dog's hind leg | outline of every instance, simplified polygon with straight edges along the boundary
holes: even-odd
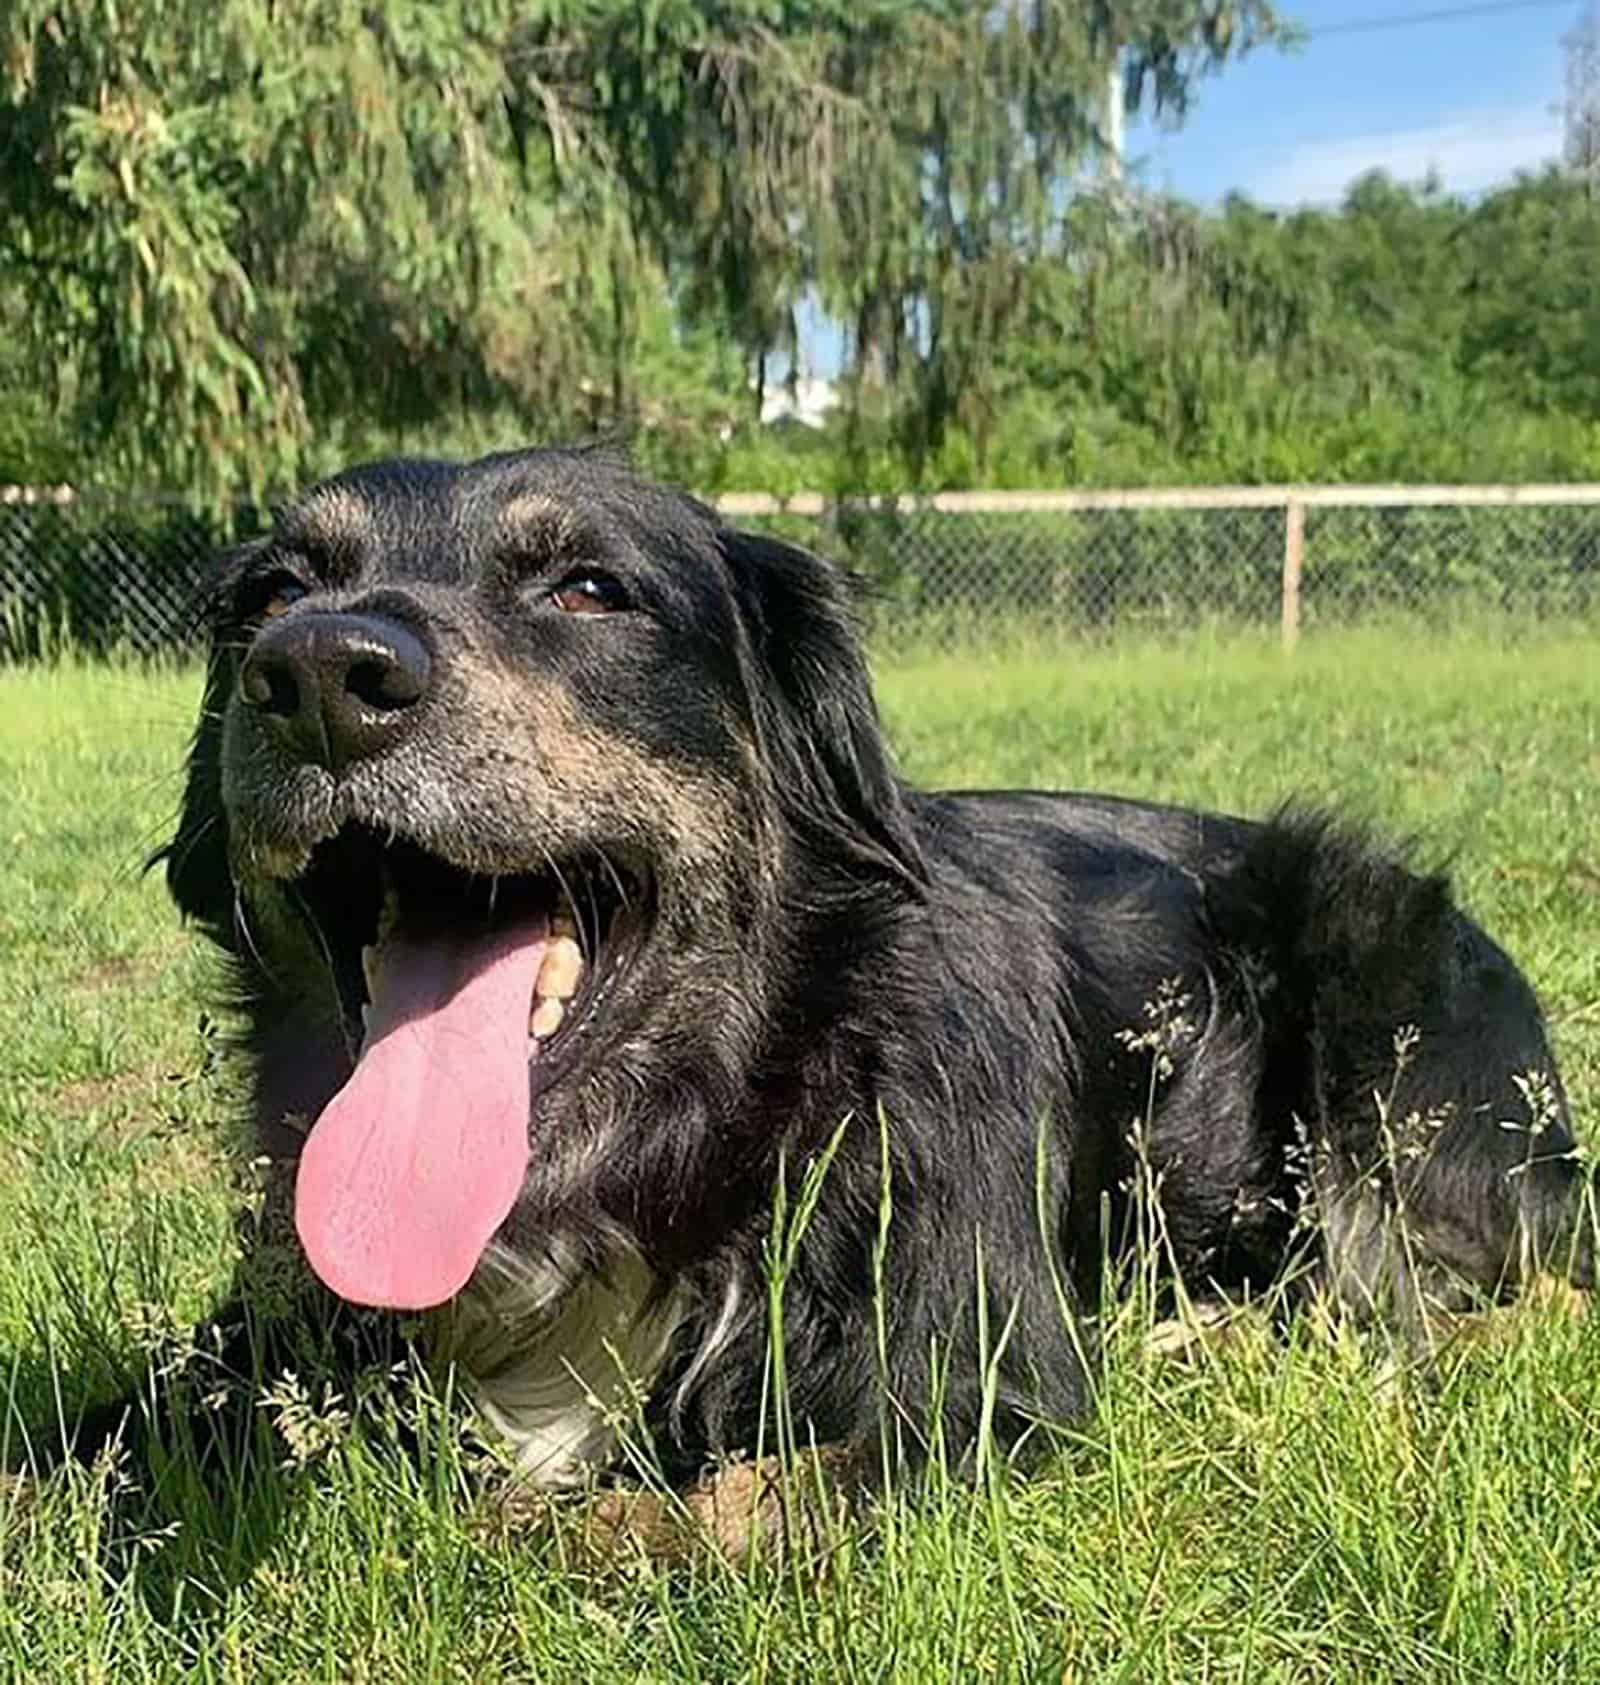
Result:
[[[1534,993],[1508,956],[1453,904],[1444,879],[1419,875],[1359,834],[1313,817],[1286,815],[1261,830],[1235,874],[1219,883],[1213,897],[1222,929],[1243,933],[1274,981],[1265,1105],[1297,1120],[1308,1188],[1321,1231],[1323,1283],[1348,1310],[1402,1314],[1503,1298],[1550,1270],[1588,1288],[1596,1279],[1595,1195],[1579,1159],[1567,1104]]]
[[[1498,1012],[1456,1014],[1396,1037],[1396,1071],[1388,1090],[1376,1087],[1366,1096],[1377,1126],[1328,1131],[1343,1151],[1313,1171],[1330,1283],[1339,1300],[1352,1309],[1382,1309],[1405,1320],[1509,1297],[1550,1273],[1587,1290],[1596,1286],[1596,1193],[1572,1134],[1567,1104],[1530,994],[1502,956],[1507,975],[1496,978]],[[1360,1102],[1348,1091],[1340,1100],[1347,1111]],[[1468,988],[1464,1005],[1480,1004]]]

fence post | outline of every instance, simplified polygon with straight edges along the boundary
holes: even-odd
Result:
[[[1297,496],[1289,495],[1284,504],[1284,547],[1281,592],[1281,619],[1282,641],[1285,651],[1293,651],[1298,641],[1300,625],[1300,599],[1303,562],[1305,502]]]

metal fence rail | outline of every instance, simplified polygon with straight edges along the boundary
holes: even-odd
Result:
[[[880,635],[952,644],[1010,633],[1033,636],[1092,635],[1141,628],[1179,633],[1203,624],[1276,625],[1291,645],[1304,628],[1389,612],[1446,622],[1469,616],[1600,621],[1600,485],[1507,487],[1262,487],[1061,493],[965,493],[906,499],[725,496],[719,506],[736,523],[787,536],[849,562],[871,585],[870,614]],[[59,645],[153,653],[188,646],[197,637],[196,609],[219,548],[261,528],[266,512],[243,506],[221,518],[198,515],[176,499],[103,497],[59,488],[0,488],[0,659],[25,657]]]

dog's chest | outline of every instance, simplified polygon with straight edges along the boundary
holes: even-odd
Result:
[[[682,1310],[675,1296],[657,1294],[648,1268],[631,1254],[616,1260],[604,1274],[574,1271],[558,1259],[531,1268],[490,1258],[465,1292],[435,1319],[431,1332],[436,1354],[462,1371],[478,1409],[506,1443],[520,1472],[542,1488],[574,1487],[615,1459],[620,1437],[637,1417],[639,1406],[662,1363]]]

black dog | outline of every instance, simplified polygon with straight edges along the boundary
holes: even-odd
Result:
[[[790,1409],[802,1440],[877,1450],[885,1409],[915,1459],[936,1397],[946,1446],[969,1445],[978,1429],[987,1340],[1002,1444],[1085,1404],[1083,1314],[1141,1222],[1138,1188],[1157,1196],[1164,1257],[1193,1294],[1320,1292],[1362,1314],[1507,1293],[1547,1262],[1591,1285],[1593,1252],[1566,1106],[1533,996],[1509,959],[1426,878],[1329,821],[1291,813],[1262,824],[1087,795],[917,793],[898,781],[885,750],[842,574],[799,548],[727,529],[712,511],[595,453],[548,449],[462,465],[401,460],[349,471],[309,492],[267,537],[231,555],[214,594],[214,648],[168,880],[178,903],[233,960],[264,1150],[293,1168],[294,1230],[313,1275],[343,1303],[418,1314],[536,1483],[571,1484],[615,1456],[617,1415],[639,1394],[658,1454],[681,1477],[760,1441],[775,1189],[833,1151],[782,1289]]]

